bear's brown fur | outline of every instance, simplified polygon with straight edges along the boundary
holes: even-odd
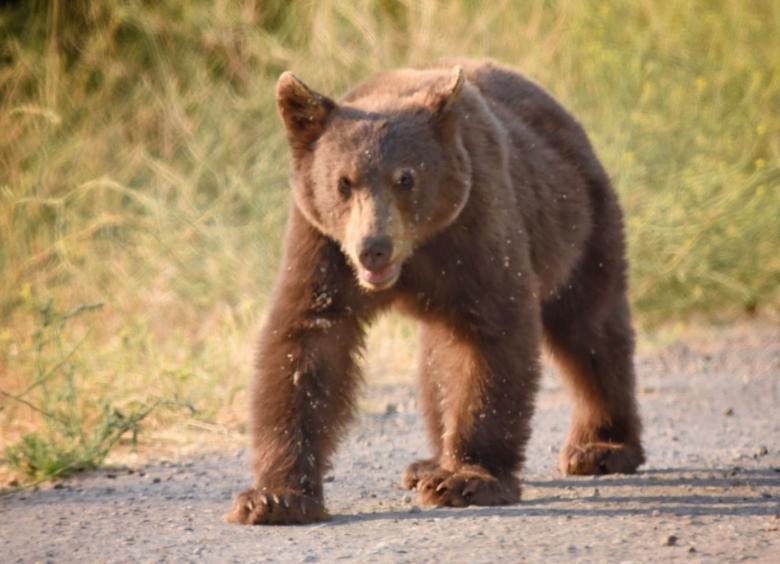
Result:
[[[421,503],[448,506],[509,504],[519,500],[519,480],[540,371],[540,349],[543,339],[560,365],[575,402],[572,427],[559,459],[565,474],[632,472],[644,461],[634,389],[633,338],[626,292],[626,267],[621,213],[607,177],[579,124],[543,90],[514,72],[491,63],[461,61],[460,66],[384,72],[350,92],[338,103],[311,90],[288,72],[278,81],[277,100],[293,153],[293,194],[284,253],[269,319],[262,336],[252,393],[251,426],[256,480],[254,488],[240,494],[227,521],[254,524],[308,523],[325,518],[322,478],[350,415],[359,376],[356,361],[368,322],[392,304],[422,321],[421,400],[434,456],[410,465],[402,483],[417,490]]]

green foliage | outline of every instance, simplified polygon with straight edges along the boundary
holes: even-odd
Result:
[[[60,305],[104,301],[105,308],[70,323],[60,338],[69,348],[88,325],[95,330],[83,337],[89,355],[79,355],[80,387],[99,399],[112,391],[142,403],[147,394],[190,401],[208,421],[229,422],[250,372],[252,336],[268,300],[286,211],[288,151],[274,105],[274,82],[282,70],[293,69],[314,87],[335,96],[378,69],[462,55],[493,58],[518,68],[545,86],[581,120],[615,182],[627,215],[633,305],[642,325],[699,314],[724,316],[779,308],[780,292],[780,68],[778,64],[779,3],[735,0],[649,1],[499,0],[495,2],[412,0],[183,2],[179,0],[96,2],[4,2],[0,17],[0,389],[23,390],[34,380],[41,354],[35,348],[38,317],[31,303],[52,300]],[[0,411],[3,433],[16,428],[11,408]],[[29,460],[47,451],[40,440],[27,441]],[[165,418],[149,418],[158,427]]]
[[[93,401],[79,396],[82,389],[78,382],[77,367],[78,345],[65,352],[61,336],[67,322],[86,312],[99,310],[103,304],[82,305],[66,313],[57,312],[51,301],[39,309],[40,323],[34,335],[34,372],[32,380],[24,390],[15,395],[0,389],[0,396],[22,404],[43,416],[43,423],[38,431],[26,434],[16,443],[6,449],[6,461],[9,466],[35,481],[64,476],[74,472],[95,468],[101,464],[112,447],[123,437],[129,434],[135,443],[140,427],[140,423],[159,405],[159,401],[148,405],[130,406],[126,414],[103,398]],[[53,349],[56,363],[50,366],[47,362],[49,349]]]
[[[90,428],[86,429],[86,420],[80,418],[50,421],[47,430],[25,434],[19,442],[6,449],[7,464],[13,469],[36,482],[57,477],[61,478],[76,472],[98,468],[103,462],[111,449],[123,436],[130,434],[134,442],[140,429],[140,423],[148,413],[150,408],[143,409],[127,416],[103,402],[101,417],[95,422],[90,422]]]

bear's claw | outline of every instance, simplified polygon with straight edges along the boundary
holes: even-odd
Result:
[[[241,524],[285,525],[290,524],[307,524],[325,520],[329,517],[324,507],[322,500],[296,491],[286,489],[273,492],[255,489],[249,489],[238,495],[233,508],[225,517],[226,523]]]
[[[559,459],[560,470],[565,475],[600,475],[614,473],[634,473],[639,465],[643,463],[645,459],[641,446],[622,443],[593,442],[584,444],[568,444],[562,449]]]
[[[406,469],[402,478],[402,487],[409,490],[414,489],[420,480],[436,471],[440,469],[439,465],[434,459],[420,459],[410,464]]]
[[[451,471],[440,468],[420,478],[417,484],[419,503],[426,505],[461,507],[472,505],[491,506],[517,503],[520,498],[520,488],[516,478],[512,477],[505,480],[499,479],[482,469],[465,467],[455,471]]]

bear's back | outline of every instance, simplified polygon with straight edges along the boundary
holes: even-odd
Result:
[[[534,134],[541,138],[563,158],[572,164],[585,175],[591,185],[609,185],[608,179],[594,153],[585,131],[569,112],[541,87],[518,73],[490,62],[463,61],[458,63],[463,67],[469,81],[477,87],[484,98],[493,106],[499,105],[514,118],[516,125],[520,125],[532,130]]]
[[[451,69],[396,69],[378,73],[348,92],[340,99],[341,103],[349,105],[365,111],[372,111],[393,113],[418,104],[420,100],[419,95],[423,94],[436,82],[451,76]]]
[[[365,111],[376,112],[397,112],[420,104],[422,95],[434,84],[452,77],[452,69],[456,64],[462,68],[469,83],[478,90],[489,108],[504,116],[511,116],[511,124],[505,119],[498,120],[509,128],[524,128],[532,131],[535,136],[542,139],[564,159],[569,161],[585,174],[591,184],[608,184],[607,177],[595,156],[586,134],[577,121],[550,95],[540,86],[516,72],[492,62],[466,59],[452,59],[442,61],[427,69],[399,69],[378,73],[343,96],[341,102]]]

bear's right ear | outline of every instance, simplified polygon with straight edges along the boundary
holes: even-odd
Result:
[[[449,112],[459,99],[465,80],[463,69],[458,64],[452,69],[450,77],[447,80],[435,85],[428,93],[426,99],[426,104],[433,114],[435,118],[445,118]]]
[[[290,144],[294,150],[305,150],[320,136],[331,113],[336,107],[335,102],[311,89],[301,81],[290,71],[286,71],[280,77],[277,83],[276,95],[278,109],[286,127]]]

